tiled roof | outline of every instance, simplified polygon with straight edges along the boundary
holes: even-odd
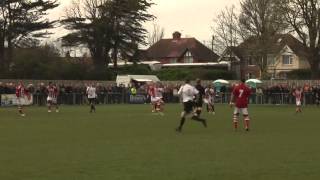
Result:
[[[181,38],[177,39],[162,39],[158,42],[156,43],[147,50],[147,57],[150,59],[176,58],[178,58],[182,57],[187,51],[190,51],[194,59],[195,59],[201,62],[215,62],[220,57],[204,45],[194,38]]]
[[[292,49],[294,53],[301,57],[307,57],[307,51],[303,44],[298,40],[290,34],[279,34],[272,37],[270,37],[270,43],[266,45],[266,50],[267,54],[278,54],[286,45],[290,47],[290,49]],[[250,37],[250,38],[246,40],[237,47],[234,52],[238,52],[239,53],[239,57],[244,57],[252,55],[257,55],[261,54],[259,51],[259,40],[257,37]]]

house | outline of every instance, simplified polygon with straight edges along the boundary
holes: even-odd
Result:
[[[180,32],[174,32],[172,39],[162,39],[156,43],[146,50],[146,60],[151,61],[158,61],[162,64],[188,63],[200,63],[217,62],[219,56],[211,50],[196,39],[194,38],[182,38]]]
[[[155,71],[159,70],[163,68],[202,68],[224,70],[228,70],[229,64],[225,62],[218,63],[219,56],[214,52],[196,39],[197,38],[182,38],[180,32],[174,32],[171,39],[162,39],[150,47],[146,50],[139,49],[135,51],[130,59],[118,59],[118,66],[131,65],[134,63],[148,65],[151,69]],[[109,63],[109,67],[113,67],[113,63]]]
[[[242,70],[240,69],[244,68],[241,66],[241,59],[243,59],[241,52],[241,51],[238,47],[230,46],[225,49],[218,61],[220,62],[224,61],[225,62],[230,62],[230,71],[235,72],[236,77],[239,78],[243,75],[241,75]],[[253,71],[255,72],[250,72],[252,73],[257,72],[259,71]]]
[[[278,36],[277,41],[275,45],[267,57],[267,72],[273,76],[271,77],[278,78],[285,78],[287,77],[287,73],[293,70],[306,69],[310,69],[310,65],[308,61],[308,52],[305,48],[303,44],[301,42],[291,35],[285,35],[281,36]]]
[[[238,78],[262,78],[262,67],[269,76],[273,78],[286,78],[288,72],[295,70],[302,69],[309,69],[310,65],[307,60],[307,51],[304,47],[302,43],[290,34],[280,34],[270,38],[266,50],[262,53],[259,47],[259,40],[255,37],[251,37],[246,40],[237,47],[227,47],[221,56],[219,61],[227,61],[231,63],[231,70],[236,72]],[[266,55],[263,58],[262,54]]]

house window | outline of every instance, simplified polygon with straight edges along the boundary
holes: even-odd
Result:
[[[283,64],[286,65],[292,65],[293,63],[293,56],[291,55],[285,55],[281,56],[283,57]]]
[[[177,59],[175,58],[174,58],[170,60],[171,65],[172,64],[177,63]]]
[[[184,59],[184,63],[193,63],[194,59],[193,61],[193,57],[191,53],[192,52],[187,51],[185,54]]]
[[[275,57],[271,55],[268,55],[267,57],[267,61],[268,65],[272,65],[271,66],[275,65]]]

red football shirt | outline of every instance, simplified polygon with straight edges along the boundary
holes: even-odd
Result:
[[[58,91],[56,87],[54,86],[48,86],[47,89],[48,97],[55,98],[57,98],[58,95]]]
[[[23,85],[18,85],[16,88],[16,97],[21,98],[22,98],[26,95],[28,95],[28,91],[25,89]]]
[[[299,90],[297,88],[294,92],[294,96],[296,97],[296,101],[301,101],[302,97],[302,90]]]
[[[154,86],[149,86],[148,94],[152,97],[155,97],[156,95],[156,90]]]
[[[249,100],[248,100],[251,94],[251,89],[248,87],[243,83],[240,84],[234,88],[232,93],[233,93],[235,100],[235,104],[237,108],[247,108],[248,106]]]

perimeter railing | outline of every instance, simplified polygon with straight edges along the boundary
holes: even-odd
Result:
[[[137,104],[150,103],[150,97],[145,93],[139,93],[135,95],[131,95],[130,93],[125,91],[126,92],[108,92],[98,93],[97,100],[97,104]],[[249,99],[250,104],[284,104],[282,105],[289,104],[295,104],[295,97],[290,93],[271,93],[267,94],[252,94]],[[59,95],[58,100],[59,104],[72,105],[84,105],[88,102],[85,93],[65,93]],[[230,93],[219,93],[215,98],[215,103],[225,104],[230,102]],[[304,105],[312,105],[316,103],[316,97],[311,93],[304,93],[302,101]],[[164,93],[163,98],[166,103],[180,103],[180,98],[172,93]],[[34,99],[34,105],[46,105],[46,95],[37,93],[33,95]]]
[[[250,96],[249,101],[250,104],[273,104],[286,105],[295,104],[296,102],[295,97],[290,93],[275,93],[261,94],[257,94],[255,93]],[[316,104],[316,98],[314,94],[312,93],[304,93],[302,99],[303,105],[311,105]],[[216,97],[215,102],[218,103],[224,104],[225,103],[229,103],[230,101],[231,93],[222,93],[217,96]]]
[[[150,97],[145,93],[139,93],[135,95],[129,94],[131,93],[127,90],[120,92],[101,92],[97,94],[97,104],[139,104],[150,103]],[[290,93],[278,93],[258,94],[254,93],[249,97],[250,104],[286,104],[295,104],[295,97]],[[61,93],[58,97],[58,103],[65,105],[87,105],[88,101],[85,93],[73,92],[71,93]],[[46,101],[47,95],[44,93],[40,93],[38,92],[33,94],[33,104],[39,106],[46,106]],[[180,103],[180,98],[176,95],[171,92],[167,92],[163,94],[164,103]],[[225,104],[230,102],[230,93],[219,93],[215,98],[215,103],[221,104]],[[311,105],[316,104],[316,99],[313,93],[304,93],[302,101],[304,105]],[[0,102],[1,104],[1,97]]]

